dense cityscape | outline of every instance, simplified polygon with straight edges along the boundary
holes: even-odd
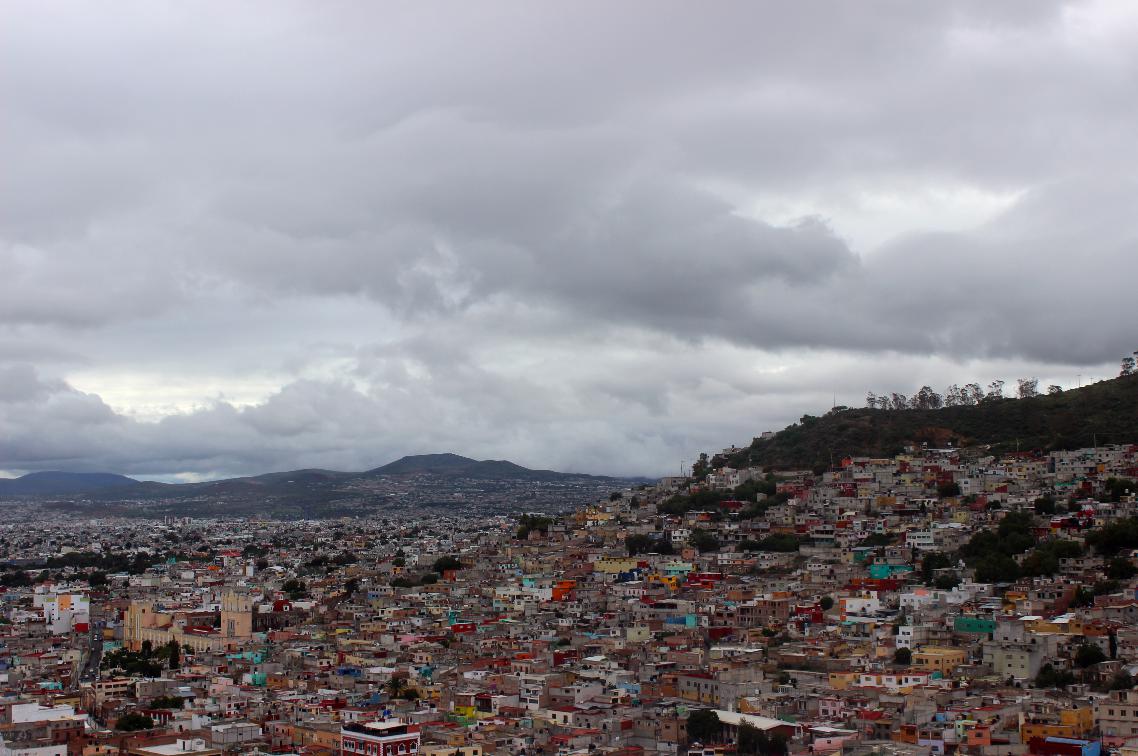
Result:
[[[1105,446],[1064,452],[985,455],[981,450],[915,447],[894,458],[844,458],[822,473],[724,467],[736,449],[702,459],[694,474],[616,490],[566,514],[461,516],[442,512],[320,520],[79,518],[41,510],[35,520],[6,519],[0,533],[3,562],[0,638],[3,754],[15,756],[217,756],[226,752],[345,756],[611,753],[1088,754],[1138,745],[1138,644],[1135,551],[1138,547],[1138,446]]]

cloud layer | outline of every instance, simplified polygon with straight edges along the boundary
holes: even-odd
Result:
[[[367,468],[405,453],[450,450],[564,469],[636,473],[666,472],[704,447],[723,446],[867,391],[1031,374],[1061,383],[1105,374],[1134,347],[1132,282],[1138,271],[1134,134],[1138,15],[1125,3],[1050,3],[1023,3],[724,4],[711,13],[683,3],[412,5],[268,3],[243,6],[137,3],[112,19],[81,4],[15,5],[0,10],[0,87],[6,102],[0,153],[0,470],[105,469],[155,476],[236,474],[300,466]]]

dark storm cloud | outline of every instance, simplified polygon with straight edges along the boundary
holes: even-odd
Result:
[[[101,467],[151,474],[245,472],[289,465],[369,466],[410,451],[478,450],[540,465],[629,471],[659,467],[695,445],[726,444],[809,411],[837,391],[854,396],[889,379],[930,381],[922,360],[951,375],[1021,369],[1056,375],[1097,371],[1133,349],[1131,283],[1137,271],[1133,135],[1138,124],[1136,18],[1125,4],[1031,2],[723,3],[712,9],[681,3],[439,4],[128,4],[115,16],[70,3],[10,5],[0,11],[0,162],[0,468]],[[918,196],[973,208],[965,219],[928,213],[914,222]],[[845,383],[826,377],[839,358]]]
[[[709,194],[659,178],[634,183],[603,198],[572,205],[572,214],[546,220],[544,238],[497,225],[486,236],[469,227],[427,233],[427,216],[399,243],[385,241],[275,245],[288,261],[259,278],[287,290],[364,294],[406,315],[452,314],[500,297],[558,307],[570,317],[655,329],[688,339],[723,338],[748,346],[783,349],[804,346],[991,357],[1005,355],[1081,365],[1114,358],[1131,339],[1129,281],[1118,273],[1138,270],[1132,204],[1138,197],[1135,185],[1116,182],[1102,189],[1077,180],[1030,191],[1012,210],[983,227],[968,231],[914,234],[896,240],[871,255],[857,255],[822,221],[808,218],[789,226],[777,226],[741,216]],[[1103,316],[1091,338],[1077,303],[1095,300]],[[527,200],[519,195],[507,201],[517,211],[525,211]],[[256,271],[231,268],[231,273],[250,279]]]

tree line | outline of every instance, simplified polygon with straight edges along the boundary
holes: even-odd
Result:
[[[1005,380],[997,379],[989,383],[986,388],[975,382],[962,385],[952,384],[946,388],[943,394],[938,393],[928,386],[923,386],[912,396],[894,392],[879,394],[871,391],[866,394],[866,406],[871,409],[892,410],[920,410],[939,409],[943,407],[972,406],[1010,398],[1004,395]],[[1038,378],[1018,378],[1014,398],[1025,399],[1035,398],[1041,395],[1038,384]],[[1046,390],[1047,395],[1056,395],[1062,393],[1063,387],[1052,384]]]
[[[963,385],[952,384],[946,388],[943,394],[939,394],[927,385],[923,386],[912,396],[894,392],[878,394],[872,391],[866,393],[866,408],[888,410],[920,409],[924,410],[958,406],[971,406],[1008,398],[1004,393],[1006,382],[1002,379],[996,379],[984,386],[976,382]],[[1017,378],[1014,398],[1025,399],[1041,396],[1037,378]],[[1120,377],[1138,375],[1138,350],[1121,359]],[[1045,394],[1050,395],[1062,394],[1063,389],[1059,384],[1048,385]]]

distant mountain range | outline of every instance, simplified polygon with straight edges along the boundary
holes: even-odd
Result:
[[[32,473],[13,479],[0,479],[0,496],[14,496],[67,495],[137,485],[139,481],[120,475],[108,473],[78,473],[54,471],[45,471]]]
[[[846,456],[886,457],[901,453],[906,444],[927,444],[931,447],[988,447],[992,453],[1038,450],[1045,451],[1083,448],[1095,445],[1138,443],[1138,375],[1127,375],[1055,394],[1022,399],[995,399],[971,405],[926,409],[883,410],[879,409],[839,409],[820,417],[807,416],[769,438],[755,439],[750,447],[728,456],[724,461],[734,467],[759,466],[778,468],[824,468]]]
[[[406,456],[386,465],[363,472],[345,472],[317,469],[306,469],[196,483],[174,484],[140,481],[121,475],[106,473],[36,472],[13,479],[0,479],[0,497],[42,497],[88,495],[101,499],[125,497],[171,497],[228,494],[271,494],[294,495],[300,490],[331,488],[376,478],[425,477],[436,479],[464,479],[524,482],[551,482],[589,479],[598,481],[619,479],[607,477],[529,469],[505,460],[476,460],[453,454],[445,453]]]

